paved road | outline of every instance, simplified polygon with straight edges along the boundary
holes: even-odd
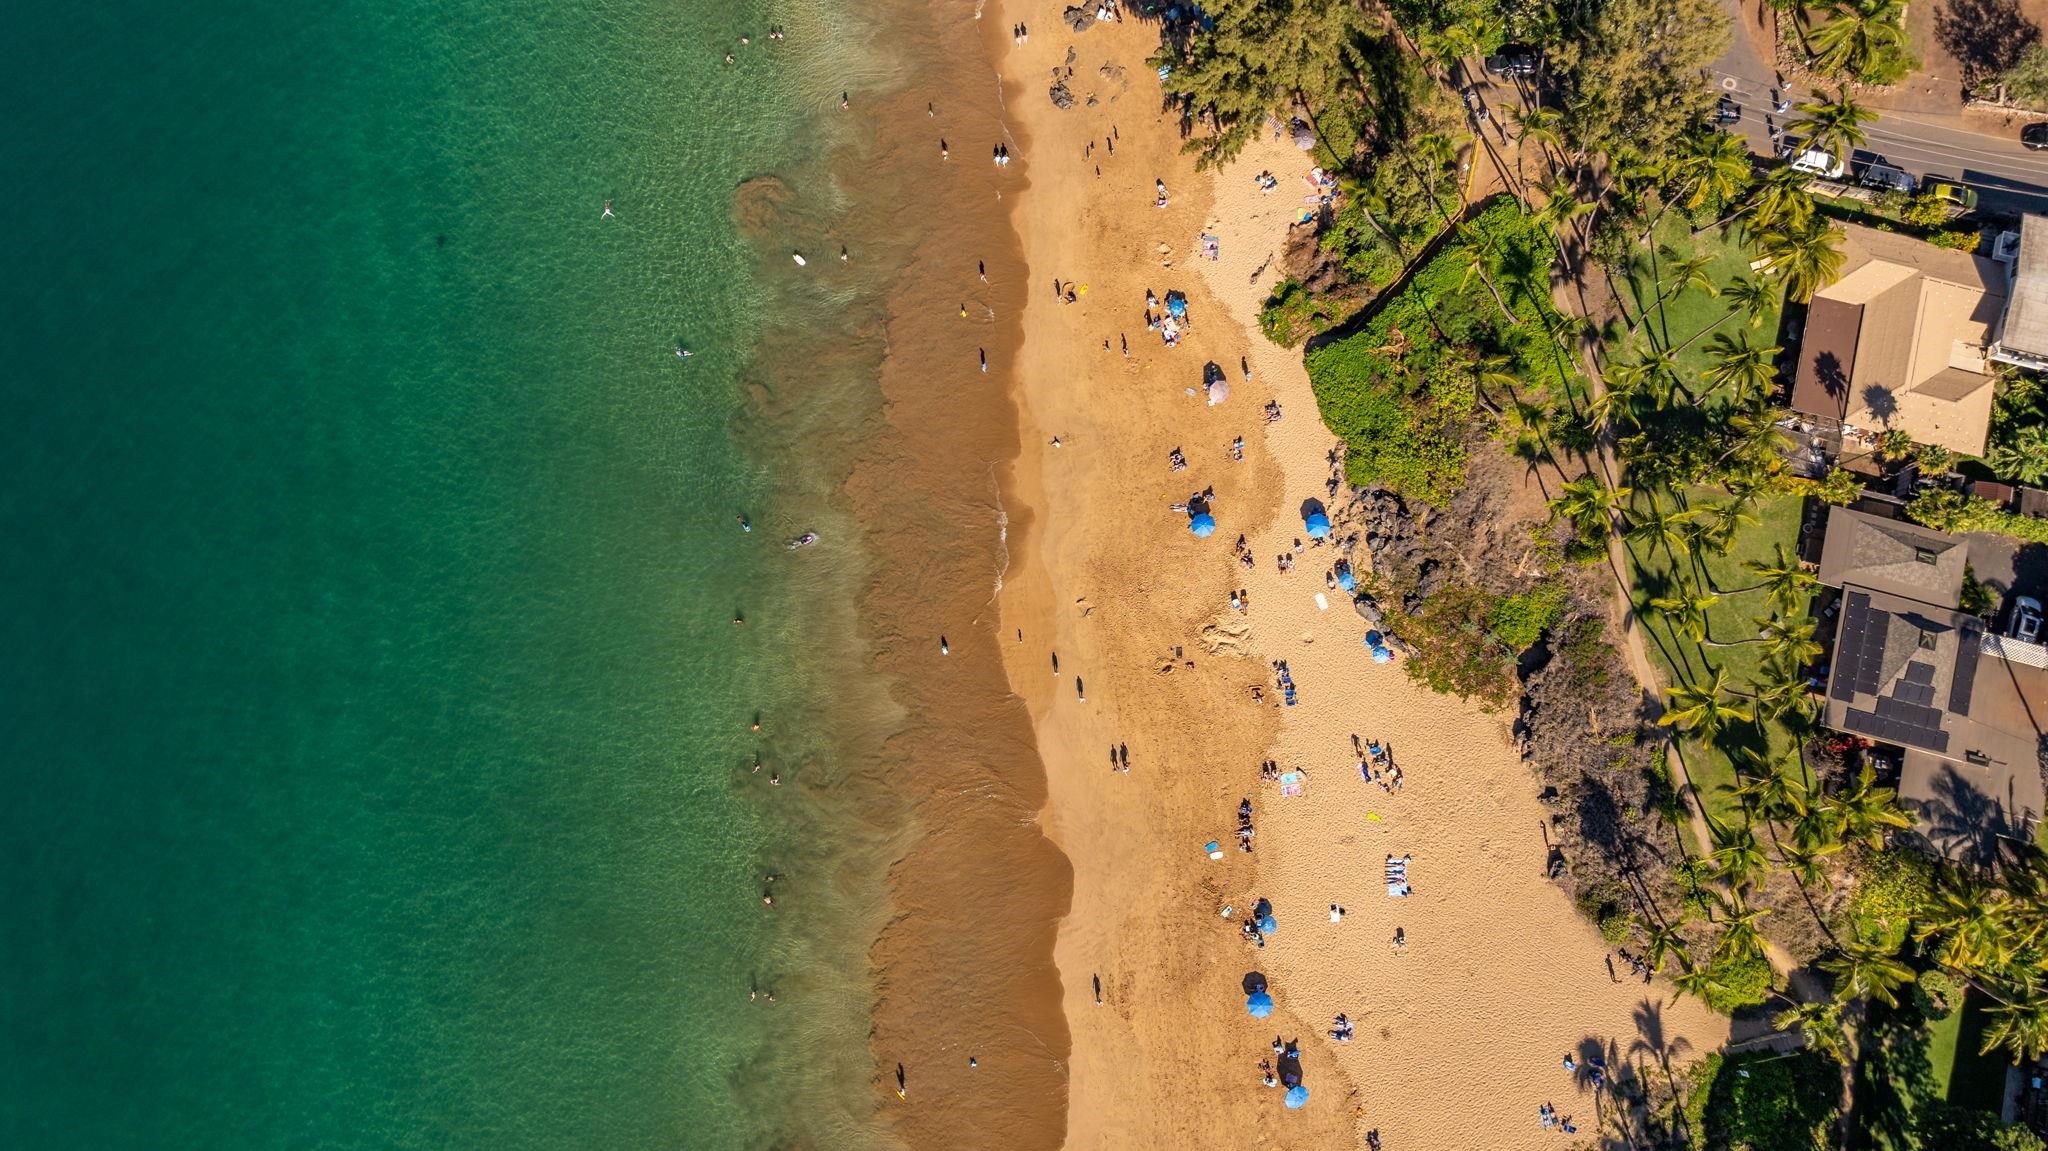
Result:
[[[1883,111],[1867,129],[1868,143],[1851,160],[1856,169],[1880,156],[1918,177],[1935,175],[1972,186],[1979,191],[1984,211],[2048,212],[2048,152],[2030,152],[2019,143],[2016,128],[2009,134],[1993,136],[1968,129],[1959,110],[1946,115]],[[1773,131],[1784,127],[1789,117],[1772,115],[1772,97],[1777,94],[1773,68],[1760,56],[1740,23],[1745,18],[1735,0],[1722,0],[1736,23],[1731,48],[1710,69],[1721,90],[1742,106],[1742,119],[1735,126],[1759,154],[1777,154]],[[1783,95],[1796,104],[1813,98],[1807,90],[1794,90]]]

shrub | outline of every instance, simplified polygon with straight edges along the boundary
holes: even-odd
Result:
[[[1308,335],[1327,326],[1329,318],[1322,310],[1316,299],[1299,281],[1289,279],[1277,285],[1262,307],[1260,321],[1261,330],[1269,340],[1284,347],[1292,347]]]
[[[1945,488],[1933,488],[1920,494],[1907,504],[1905,512],[1913,521],[1940,531],[1961,532],[1980,531],[2006,535],[2031,543],[2048,544],[2048,520],[2007,512],[1987,500]]]
[[[1968,252],[1974,251],[1982,242],[1982,234],[1975,228],[1948,228],[1934,231],[1928,234],[1927,239],[1933,245],[1950,250]]]
[[[1818,483],[1817,493],[1826,503],[1845,506],[1854,502],[1862,495],[1863,483],[1859,477],[1845,469],[1837,467],[1831,470],[1825,478]]]
[[[1946,223],[1950,214],[1948,202],[1937,196],[1924,192],[1915,196],[1901,208],[1901,216],[1907,223],[1924,228],[1934,228]]]
[[[1598,920],[1598,927],[1603,940],[1611,946],[1619,947],[1627,943],[1632,933],[1634,922],[1633,917],[1618,908],[1610,906]]]
[[[1826,1130],[1835,1115],[1834,1100],[1840,1087],[1835,1063],[1809,1050],[1786,1057],[1763,1054],[1726,1057],[1716,1053],[1701,1061],[1691,1076],[1684,1110],[1696,1136],[1711,1148],[1747,1148],[1751,1151],[1804,1151],[1832,1145]]]
[[[1487,613],[1487,625],[1494,638],[1517,653],[1527,650],[1562,619],[1568,593],[1562,582],[1546,581],[1526,592],[1500,598]]]
[[[2023,1126],[2003,1124],[1998,1116],[1989,1112],[1937,1101],[1922,1105],[1914,1115],[1913,1133],[1920,1147],[1945,1151],[2043,1151],[2048,1148],[2038,1136]]]
[[[1768,961],[1761,956],[1740,956],[1717,957],[1708,965],[1714,979],[1701,998],[1711,1010],[1724,1014],[1730,1014],[1745,1007],[1754,1006],[1765,1002],[1772,990],[1774,973]]]
[[[1916,980],[1914,998],[1923,1015],[1930,1020],[1945,1018],[1959,1006],[1963,997],[1963,989],[1956,979],[1937,967],[1920,972]]]
[[[2016,103],[2038,109],[2048,106],[2048,45],[2037,42],[2025,48],[2014,62],[1999,77],[2005,86],[2007,97]]]
[[[1856,858],[1857,889],[1848,906],[1846,930],[1864,943],[1892,948],[1902,945],[1909,928],[1931,896],[1934,874],[1933,864],[1920,855],[1902,851],[1859,852]]]
[[[1414,649],[1412,657],[1402,662],[1410,676],[1437,692],[1478,699],[1489,708],[1501,707],[1515,692],[1514,658],[1485,627],[1496,598],[1478,587],[1453,582],[1431,595],[1415,613],[1389,612],[1389,627]]]

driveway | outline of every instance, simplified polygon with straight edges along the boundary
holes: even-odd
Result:
[[[1879,156],[1918,177],[1938,176],[1974,187],[1980,192],[1980,209],[1993,212],[2048,212],[2048,152],[2030,152],[2018,142],[2019,119],[1996,135],[1972,129],[1960,106],[1941,111],[1944,100],[1913,100],[1916,110],[1883,110],[1867,128],[1868,142],[1851,161],[1859,166]],[[1779,93],[1774,68],[1759,51],[1748,23],[1756,18],[1737,0],[1721,0],[1734,24],[1731,48],[1709,68],[1721,91],[1743,107],[1741,120],[1728,126],[1747,139],[1755,153],[1777,155],[1776,134],[1798,114],[1774,115],[1772,96],[1798,103],[1815,98],[1815,91],[1798,87]]]

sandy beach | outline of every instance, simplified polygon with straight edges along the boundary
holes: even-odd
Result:
[[[1726,1023],[1668,987],[1610,975],[1609,949],[1545,875],[1544,811],[1502,716],[1426,691],[1393,665],[1372,665],[1347,596],[1324,587],[1331,551],[1310,547],[1287,575],[1274,562],[1304,535],[1299,508],[1310,497],[1330,501],[1333,437],[1320,425],[1299,351],[1268,344],[1254,324],[1290,223],[1307,193],[1308,154],[1265,139],[1218,173],[1196,175],[1146,65],[1157,29],[1132,20],[1072,34],[1047,6],[1011,4],[1002,21],[1039,18],[1027,43],[1004,45],[1005,106],[1029,184],[1009,200],[1030,273],[1015,378],[1022,453],[1002,477],[1012,559],[1000,599],[1003,633],[1027,636],[1006,652],[1010,684],[1029,706],[1048,783],[1042,825],[1072,865],[1074,892],[1055,947],[1070,1034],[1067,1147],[1356,1146],[1375,1128],[1390,1149],[1554,1147],[1536,1112],[1548,1101],[1589,1140],[1599,1126],[1586,1063],[1684,1062],[1725,1042]],[[1257,1070],[1276,1036],[1300,1039],[1308,1106],[1288,1112]],[[1192,321],[1177,349],[1144,325],[1146,292],[1184,291]],[[1352,734],[1389,743],[1405,776],[1396,793],[1359,779]],[[1172,504],[1213,485],[1217,533],[1197,540]],[[1240,940],[1235,919],[1264,896],[1280,924],[1262,950]],[[1268,979],[1279,1008],[1269,1020],[1247,1018],[1241,982],[1255,970]],[[1386,855],[1408,856],[1414,895],[1390,899],[1382,875]],[[1305,794],[1287,799],[1259,774],[1263,760],[1306,775]],[[1045,90],[1071,49],[1073,109],[1056,109]],[[1213,407],[1200,396],[1205,362],[1222,367],[1233,394]],[[1283,709],[1268,667],[1287,660],[1301,701]],[[1250,797],[1257,851],[1236,850],[1234,813]],[[1357,1039],[1340,1045],[1326,1035],[1337,1012],[1354,1021]],[[1241,533],[1258,563],[1247,571],[1231,553]],[[1199,258],[1201,233],[1218,237],[1220,259]],[[1105,762],[1118,744],[1129,747],[1128,773]],[[1264,169],[1280,181],[1269,194],[1252,181]],[[1154,180],[1166,182],[1170,204],[1155,208]],[[1074,285],[1074,303],[1054,295],[1053,280]],[[1230,590],[1245,589],[1248,610],[1231,610]],[[1284,418],[1263,422],[1269,399]]]

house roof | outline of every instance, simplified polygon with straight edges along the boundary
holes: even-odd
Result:
[[[1791,397],[1791,407],[1798,412],[1841,421],[1848,411],[1850,381],[1853,376],[1863,306],[1817,295],[1810,305]]]
[[[1818,578],[1826,585],[1847,588],[1853,586],[1910,599],[1930,609],[1952,609],[1957,606],[1968,556],[1967,542],[1958,537],[1902,521],[1890,520],[1842,507],[1832,507],[1829,513]]]
[[[1992,390],[1965,377],[1988,381],[1985,351],[1997,332],[2006,297],[2005,273],[1997,261],[1939,248],[1915,239],[1855,225],[1846,225],[1841,276],[1814,296],[1793,389],[1793,409],[1865,429],[1900,428],[1919,443],[1940,445],[1968,455],[1983,452],[1991,414]]]
[[[2030,214],[2022,217],[2018,260],[1999,342],[2004,347],[2035,358],[2048,358],[2048,217]]]

